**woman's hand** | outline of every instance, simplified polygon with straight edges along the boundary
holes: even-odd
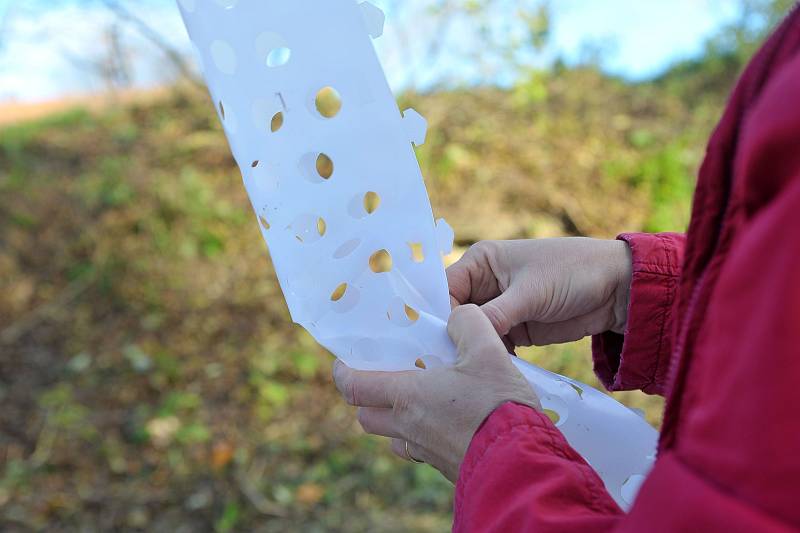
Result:
[[[631,280],[631,264],[630,251],[626,242],[580,238],[559,238],[555,239],[480,242],[470,248],[461,260],[450,267],[447,272],[453,306],[473,303],[480,306],[509,349],[518,346],[543,345],[567,342],[607,331],[623,332],[626,324]]]
[[[566,342],[610,330],[622,332],[626,324],[631,272],[630,250],[625,242],[571,238],[545,240],[482,242],[474,246],[447,272],[454,308],[447,329],[458,349],[459,361],[454,367],[400,373],[356,371],[337,361],[334,367],[334,380],[348,403],[359,407],[359,421],[366,432],[393,438],[392,451],[408,460],[421,460],[434,466],[453,482],[457,479],[460,466],[473,435],[485,418],[501,404],[510,401],[539,408],[539,402],[529,385],[512,363],[503,344],[517,346]]]
[[[359,407],[358,418],[365,432],[392,438],[393,452],[406,460],[416,459],[432,465],[454,483],[457,479],[460,466],[476,429],[491,412],[505,402],[511,401],[539,408],[538,399],[526,381],[512,363],[506,349],[488,319],[476,305],[465,305],[454,309],[448,324],[448,332],[458,349],[459,358],[455,367],[406,372],[369,372],[353,370],[337,360],[334,366],[334,378],[338,389],[349,404]]]

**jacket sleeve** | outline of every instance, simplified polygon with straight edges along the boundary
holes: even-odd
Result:
[[[624,335],[608,332],[593,337],[592,348],[595,373],[608,389],[614,391],[640,389],[649,394],[663,394],[672,346],[671,332],[672,310],[681,270],[685,240],[684,235],[672,233],[652,234],[622,234],[618,238],[629,243],[632,255],[632,281],[627,323]]]
[[[591,467],[570,447],[548,417],[530,407],[507,402],[497,409],[476,432],[461,467],[456,487],[453,531],[459,533],[541,532],[586,533],[611,530],[624,515],[605,489],[602,481]]]
[[[800,477],[800,433],[798,429],[800,361],[800,232],[783,230],[800,227],[800,173],[793,184],[772,207],[760,212],[732,249],[707,312],[707,327],[698,349],[703,353],[692,369],[702,380],[700,391],[692,399],[678,445],[661,453],[628,515],[623,515],[588,464],[574,451],[547,417],[529,407],[508,403],[497,409],[477,431],[463,461],[456,489],[454,532],[519,532],[722,531],[797,531],[800,526],[797,481]]]
[[[690,394],[673,400],[683,403],[680,435],[670,447],[662,451],[627,516],[615,505],[596,473],[575,453],[548,418],[528,407],[505,403],[492,414],[476,432],[462,464],[456,489],[454,530],[458,532],[558,532],[562,533],[712,531],[743,532],[762,531],[776,532],[800,531],[800,509],[797,482],[800,477],[798,414],[800,407],[800,268],[800,152],[796,148],[797,124],[785,110],[785,103],[800,91],[800,75],[781,97],[770,100],[752,113],[770,111],[772,132],[752,126],[742,143],[753,148],[740,158],[741,186],[757,190],[741,208],[744,227],[733,241],[706,310],[691,369],[695,385]],[[618,376],[631,361],[625,359],[614,372]],[[640,367],[646,358],[637,350]],[[623,345],[622,358],[630,354]],[[650,373],[631,379],[646,379]]]

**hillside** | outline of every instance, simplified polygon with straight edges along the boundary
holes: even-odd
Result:
[[[330,383],[330,356],[291,323],[243,189],[207,96],[178,86],[155,99],[128,101],[100,111],[78,107],[37,121],[7,126],[0,131],[0,432],[0,526],[4,530],[40,529],[56,522],[62,530],[131,528],[152,531],[375,531],[443,531],[450,526],[451,487],[433,470],[394,461],[383,442],[361,434],[351,409],[342,404]],[[452,223],[461,249],[480,239],[584,235],[612,237],[619,231],[685,229],[696,168],[724,99],[724,92],[704,92],[697,100],[661,84],[625,84],[588,68],[535,75],[509,92],[491,88],[403,95],[402,107],[412,106],[429,119],[429,141],[418,150],[436,214]],[[525,351],[523,355],[550,369],[592,382],[587,342]],[[628,404],[644,408],[650,421],[659,423],[660,399],[626,393]]]

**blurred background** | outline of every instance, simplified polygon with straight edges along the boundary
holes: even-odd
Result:
[[[433,470],[394,460],[385,442],[361,434],[351,409],[343,405],[330,382],[331,357],[291,322],[234,163],[196,68],[176,6],[169,0],[0,0],[0,528],[4,531],[446,531],[451,521],[452,487]],[[429,121],[428,143],[417,149],[437,216],[445,216],[457,232],[457,255],[477,240],[579,235],[612,238],[620,231],[684,231],[697,169],[708,138],[739,72],[762,40],[792,6],[792,0],[558,0],[372,0],[388,14],[386,34],[375,43],[401,105],[418,109]],[[547,368],[593,383],[587,341],[567,345],[521,351],[521,355]],[[617,396],[659,424],[662,400],[628,392]]]

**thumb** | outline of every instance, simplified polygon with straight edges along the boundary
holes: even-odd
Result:
[[[456,345],[460,362],[467,362],[490,354],[495,355],[507,355],[508,351],[489,320],[479,307],[473,304],[468,304],[455,308],[452,312],[448,324],[448,334]]]
[[[512,328],[517,325],[531,320],[530,311],[525,298],[521,297],[521,293],[510,286],[507,290],[494,299],[482,305],[481,309],[499,335],[503,336],[507,335]]]

